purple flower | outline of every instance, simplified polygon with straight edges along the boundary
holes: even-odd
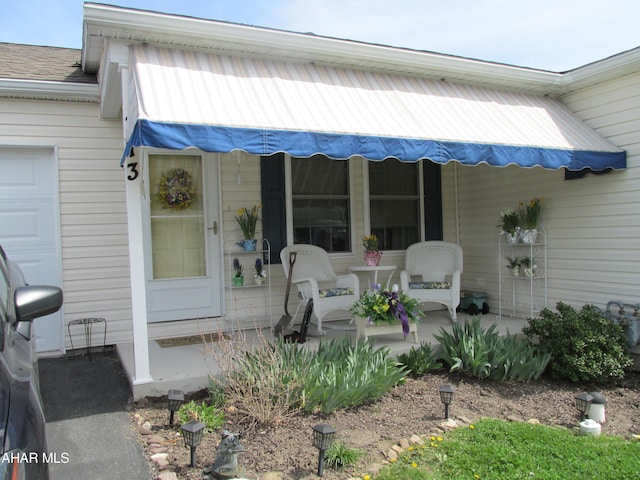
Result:
[[[403,305],[399,300],[398,292],[392,292],[386,291],[382,293],[389,298],[388,303],[389,304],[391,313],[401,322],[403,328],[403,332],[404,336],[408,335],[409,331],[409,320],[408,315]]]

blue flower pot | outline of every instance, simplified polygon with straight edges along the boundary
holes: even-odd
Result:
[[[247,239],[237,242],[238,245],[244,249],[242,250],[249,252],[256,251],[256,245],[257,241],[256,239],[252,239],[248,240]]]

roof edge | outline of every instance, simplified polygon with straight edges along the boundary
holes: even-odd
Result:
[[[74,83],[36,80],[25,80],[0,78],[0,97],[18,98],[75,101],[97,103],[99,102],[99,88],[97,84]]]
[[[426,51],[361,42],[317,35],[185,16],[92,3],[84,3],[84,16],[82,65],[86,72],[95,73],[99,66],[99,61],[104,39],[109,38],[125,40],[135,43],[147,41],[150,35],[160,44],[175,48],[203,48],[216,49],[213,45],[230,55],[247,53],[248,46],[253,53],[273,57],[275,52],[284,59],[304,56],[304,60],[349,67],[355,62],[376,70],[406,73],[467,82],[471,75],[481,83],[494,83],[499,79],[524,89],[546,89],[545,93],[555,93],[553,88],[561,83],[562,74],[554,72]]]

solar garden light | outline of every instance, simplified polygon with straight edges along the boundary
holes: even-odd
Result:
[[[575,403],[576,409],[580,412],[581,416],[580,420],[582,421],[585,419],[586,415],[590,408],[593,397],[592,395],[587,393],[582,392],[575,395]]]
[[[190,447],[190,464],[191,468],[196,468],[196,447],[201,443],[205,424],[195,420],[191,420],[181,426],[181,429],[185,446]]]
[[[168,408],[170,412],[170,416],[169,425],[173,427],[174,417],[174,413],[179,410],[184,401],[184,393],[180,390],[169,390],[168,395]]]
[[[317,472],[318,476],[322,476],[324,467],[324,458],[325,452],[332,444],[336,433],[336,429],[326,424],[321,424],[313,427],[313,444],[319,451],[318,467]]]
[[[445,384],[440,387],[439,392],[441,401],[445,406],[445,420],[449,420],[449,406],[452,402],[454,390],[453,386],[449,384]]]
[[[605,397],[602,392],[594,391],[589,393],[593,397],[588,413],[588,417],[593,420],[600,423],[605,423],[606,419],[606,415],[605,410],[606,401]]]

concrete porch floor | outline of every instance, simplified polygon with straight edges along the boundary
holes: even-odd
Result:
[[[216,342],[182,346],[162,347],[154,340],[149,340],[150,366],[153,383],[131,385],[135,401],[147,396],[154,397],[166,395],[169,389],[178,389],[188,393],[197,391],[208,386],[209,376],[219,372],[219,367],[214,355],[206,351],[210,349],[220,349]],[[418,341],[437,345],[433,335],[438,333],[442,327],[449,330],[452,325],[447,310],[428,311],[418,323]],[[346,321],[322,322],[327,334],[322,336],[316,336],[316,326],[312,323],[309,327],[309,335],[305,344],[306,348],[316,348],[322,339],[329,339],[349,335],[355,339],[355,326]],[[499,333],[520,333],[527,323],[525,319],[503,316],[500,320],[493,312],[482,316],[481,322],[484,328],[488,328],[491,324],[497,323]],[[413,336],[409,335],[405,341],[399,334],[379,336],[373,338],[377,346],[388,345],[393,355],[398,355],[420,345],[413,342]],[[131,384],[134,371],[133,342],[117,345],[117,352]],[[259,330],[249,329],[237,334],[234,338],[240,344],[253,345],[260,341],[260,337],[268,339],[273,338],[269,327]],[[458,312],[458,322],[463,322],[469,315],[464,312]],[[291,327],[299,330],[298,322]]]

